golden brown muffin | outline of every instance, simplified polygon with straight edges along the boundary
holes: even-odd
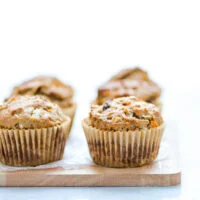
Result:
[[[91,107],[90,118],[91,126],[96,127],[97,129],[113,131],[134,130],[144,128],[154,128],[162,124],[163,120],[156,106],[152,104],[148,104],[143,101],[140,100],[133,96],[131,96],[127,98],[117,98],[112,101],[108,101],[102,105],[92,105]]]
[[[97,103],[100,104],[104,103],[106,100],[111,99],[111,100],[118,97],[135,96],[147,102],[153,102],[160,97],[161,93],[161,89],[153,81],[133,80],[120,80],[116,81],[111,81],[102,86],[98,89],[98,94]]]
[[[69,132],[70,122],[70,118],[64,115],[64,114],[58,105],[50,102],[47,98],[35,95],[37,96],[19,96],[11,98],[6,102],[0,106],[0,154],[1,162],[7,165],[16,166],[34,166],[47,163],[61,159],[63,154],[65,145]]]
[[[148,73],[140,68],[136,67],[137,68],[127,68],[122,70],[112,77],[111,78],[109,81],[126,80],[124,79],[131,80],[145,80],[145,81],[149,80],[149,78]]]
[[[118,98],[106,102],[102,105],[92,105],[89,117],[83,120],[82,124],[87,140],[90,152],[91,155],[95,163],[109,167],[133,167],[145,165],[153,161],[157,156],[161,140],[164,130],[164,121],[158,109],[155,105],[145,102],[133,96],[128,97]]]
[[[15,87],[12,92],[10,96],[25,95],[33,96],[34,95],[39,95],[44,96],[48,98],[53,102],[56,103],[63,109],[64,113],[73,118],[75,110],[75,104],[73,100],[73,96],[74,94],[73,90],[71,86],[65,84],[58,79],[54,77],[42,76],[38,76],[21,84],[21,85]]]
[[[161,89],[155,82],[150,79],[147,72],[141,69],[136,67],[137,68],[129,68],[122,70],[111,78],[108,82],[101,86],[98,90],[98,95],[95,101],[91,102],[93,103],[100,104],[100,105],[107,101],[108,99],[119,98],[117,97],[135,96],[142,99],[147,102],[155,104],[159,109],[161,112],[162,106],[162,104],[160,100],[161,93]]]
[[[17,96],[11,98],[6,102],[2,105],[0,107],[0,128],[13,129],[17,128],[18,129],[29,129],[46,128],[56,126],[61,124],[66,120],[66,116],[64,115],[62,111],[57,105],[58,104],[52,104],[49,100],[44,97],[36,96],[32,96],[28,97],[24,96]]]

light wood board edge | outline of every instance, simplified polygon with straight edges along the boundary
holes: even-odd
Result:
[[[26,187],[31,186],[166,186],[179,185],[181,182],[181,172],[179,171],[175,173],[167,174],[148,174],[126,173],[110,173],[112,174],[106,173],[95,173],[97,174],[91,173],[81,173],[77,174],[63,173],[56,173],[56,170],[47,170],[31,171],[33,172],[27,171],[20,171],[16,173],[12,172],[0,173],[0,186],[22,186]]]

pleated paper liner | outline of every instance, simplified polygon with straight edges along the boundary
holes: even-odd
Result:
[[[70,129],[73,123],[73,121],[76,111],[76,103],[72,103],[74,104],[70,107],[68,108],[62,108],[63,111],[65,115],[69,116],[71,118],[71,122],[70,127]]]
[[[70,125],[70,120],[68,117],[68,120],[59,126],[52,127],[48,128],[36,129],[24,129],[16,130],[0,129],[0,160],[3,164],[11,166],[35,166],[44,164],[48,163],[62,159],[64,151],[66,141],[69,135]]]
[[[164,124],[159,127],[145,130],[127,131],[102,131],[88,125],[88,119],[82,120],[82,124],[88,144],[91,157],[96,164],[108,167],[135,167],[144,165],[149,163],[156,159],[158,154],[160,145],[164,130]]]

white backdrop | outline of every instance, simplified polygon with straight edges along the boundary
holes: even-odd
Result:
[[[47,73],[56,74],[75,85],[96,86],[113,72],[124,66],[130,66],[138,64],[146,68],[164,85],[175,87],[185,87],[190,88],[195,86],[199,76],[198,72],[200,47],[200,29],[199,24],[200,14],[198,1],[143,1],[87,1],[40,1],[42,0],[26,1],[0,1],[0,56],[1,84],[7,85],[18,81],[26,77],[38,73]]]
[[[28,1],[0,1],[0,64],[1,76],[0,81],[1,97],[7,96],[11,87],[15,84],[23,80],[38,74],[53,74],[72,84],[76,89],[76,95],[84,93],[84,99],[88,100],[94,97],[96,87],[105,81],[109,76],[123,67],[139,65],[148,70],[156,81],[161,84],[164,89],[169,92],[175,91],[176,95],[183,90],[195,90],[200,88],[199,70],[200,62],[199,56],[200,52],[200,28],[199,24],[200,14],[199,10],[200,4],[198,1],[130,1],[103,1],[99,2],[91,1]]]
[[[95,89],[115,72],[124,67],[139,65],[150,72],[151,76],[164,88],[164,101],[165,107],[164,114],[167,119],[175,119],[180,127],[181,141],[184,173],[183,186],[169,191],[173,193],[172,197],[197,197],[199,189],[198,184],[192,184],[199,173],[200,162],[193,154],[192,147],[198,147],[198,136],[196,125],[200,123],[199,116],[200,109],[199,105],[200,97],[199,91],[200,87],[199,69],[200,63],[199,57],[200,53],[200,1],[179,1],[173,0],[163,1],[159,0],[121,1],[80,1],[36,0],[32,1],[24,0],[7,1],[0,1],[0,93],[1,99],[7,96],[11,87],[18,82],[38,74],[51,74],[59,77],[66,82],[70,83],[76,88],[76,98],[80,108],[87,106],[89,101],[95,96]],[[154,197],[155,191],[140,190],[145,194],[150,194]],[[196,163],[190,173],[190,163]],[[160,192],[162,198],[162,190],[155,190]]]

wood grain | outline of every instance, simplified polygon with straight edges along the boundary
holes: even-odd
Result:
[[[142,167],[134,168],[108,168],[96,165],[92,163],[84,164],[76,164],[76,166],[65,166],[65,168],[61,167],[45,169],[38,169],[10,171],[0,171],[0,186],[69,186],[166,186],[177,185],[181,183],[181,174],[179,158],[178,145],[178,141],[177,137],[173,137],[176,135],[176,131],[173,129],[168,129],[165,135],[166,142],[162,144],[170,144],[170,153],[164,156],[160,156],[156,161],[148,165]],[[82,147],[86,147],[87,144],[82,142],[85,141],[78,136],[79,132],[78,130],[76,136],[75,131],[69,139],[66,149],[69,154],[68,159],[75,149]],[[80,139],[80,142],[77,140]]]
[[[150,165],[138,168],[117,169],[107,168],[99,166],[91,166],[85,165],[78,168],[72,169],[65,169],[61,168],[49,169],[31,170],[15,171],[5,172],[0,174],[0,185],[3,186],[165,186],[176,185],[180,184],[181,180],[181,173],[179,170],[171,169],[167,170],[167,168],[163,169],[159,169],[158,165],[163,165],[160,163],[153,163]]]

